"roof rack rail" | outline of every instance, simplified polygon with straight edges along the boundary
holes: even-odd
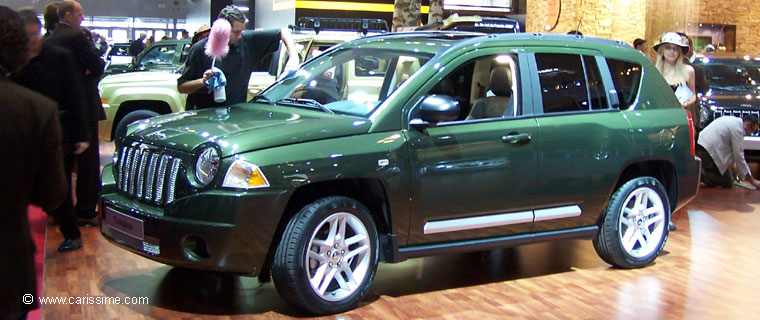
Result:
[[[318,34],[321,30],[344,31],[353,31],[362,32],[365,36],[369,31],[378,32],[389,32],[388,22],[383,19],[370,19],[348,18],[333,18],[311,17],[300,17],[295,26],[295,30],[313,30]]]

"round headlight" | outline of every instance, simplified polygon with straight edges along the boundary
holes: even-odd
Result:
[[[203,186],[208,185],[213,179],[219,167],[220,159],[218,154],[215,148],[211,147],[207,147],[201,151],[197,159],[195,167],[195,175],[198,182]]]

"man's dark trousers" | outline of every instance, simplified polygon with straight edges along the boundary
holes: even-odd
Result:
[[[731,188],[733,185],[733,177],[730,168],[726,169],[725,173],[721,174],[713,159],[707,151],[701,145],[697,144],[696,147],[696,155],[702,159],[701,178],[700,180],[709,186],[713,187],[718,186],[726,188]]]
[[[64,170],[67,184],[67,195],[65,198],[63,203],[55,209],[50,212],[65,239],[75,239],[80,238],[81,234],[76,222],[76,217],[73,204],[71,188],[72,184],[72,176],[71,174],[75,160],[77,156],[73,154],[73,146],[64,144],[63,149]]]
[[[99,198],[101,192],[100,175],[98,128],[97,122],[89,124],[90,138],[89,142],[90,146],[81,154],[77,156],[77,173],[76,194],[77,198],[76,209],[76,213],[79,218],[91,219],[97,215],[96,208]]]

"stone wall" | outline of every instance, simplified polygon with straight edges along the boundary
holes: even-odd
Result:
[[[665,31],[680,31],[692,35],[697,34],[699,23],[714,24],[736,25],[736,53],[741,54],[760,54],[760,3],[756,0],[562,0],[560,16],[556,28],[547,32],[565,33],[576,28],[580,19],[583,18],[580,30],[584,35],[615,39],[630,43],[636,38],[646,38],[650,46],[655,43],[658,37]],[[547,14],[549,0],[532,0],[527,2],[526,11],[526,32],[545,32],[543,19]]]

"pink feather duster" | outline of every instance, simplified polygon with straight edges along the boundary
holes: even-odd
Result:
[[[229,50],[228,44],[231,32],[231,24],[225,19],[220,18],[215,21],[212,26],[210,32],[205,48],[205,54],[210,57],[215,61],[217,58],[220,59],[226,56]]]

